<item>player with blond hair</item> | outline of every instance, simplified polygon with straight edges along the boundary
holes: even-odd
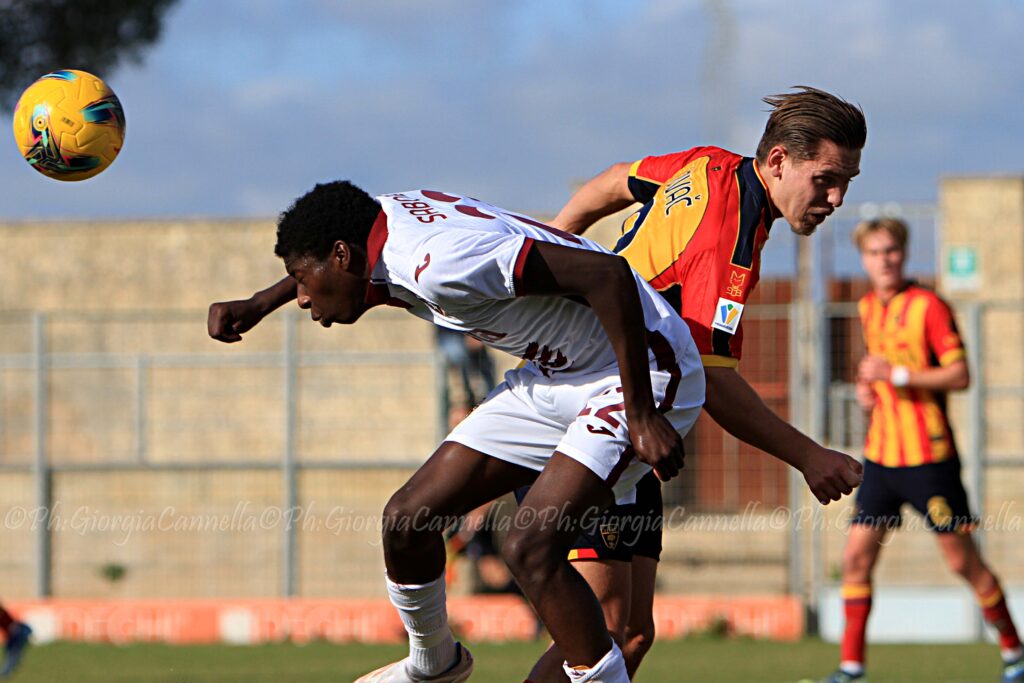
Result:
[[[887,535],[902,523],[901,506],[911,504],[933,532],[947,565],[972,587],[986,621],[997,631],[1004,665],[1003,683],[1024,682],[1024,652],[997,577],[990,571],[971,535],[975,523],[960,476],[961,464],[946,410],[946,393],[966,389],[970,381],[966,355],[949,305],[933,292],[906,278],[904,270],[908,238],[908,226],[900,219],[883,218],[860,223],[852,234],[872,289],[858,304],[867,353],[857,367],[856,394],[859,405],[871,414],[864,450],[865,472],[843,555],[842,593],[845,621],[838,669],[824,683],[849,683],[865,680],[866,626],[872,603],[872,575]]]

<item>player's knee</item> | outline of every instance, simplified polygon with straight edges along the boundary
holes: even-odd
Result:
[[[844,580],[866,581],[870,578],[870,574],[874,563],[874,557],[872,553],[866,552],[860,549],[850,548],[846,548],[843,553],[843,568]]]
[[[639,626],[630,625],[626,626],[623,648],[623,653],[627,661],[639,665],[640,661],[652,647],[656,635],[654,622],[651,620]]]
[[[384,545],[393,552],[400,552],[405,549],[415,548],[427,520],[422,519],[422,506],[417,506],[410,498],[399,491],[393,495],[384,508],[382,524],[382,534]]]
[[[516,579],[522,585],[539,585],[548,580],[557,568],[559,561],[564,560],[564,555],[556,557],[549,544],[542,535],[538,536],[522,530],[516,530],[509,535],[502,548],[502,555]]]
[[[947,556],[947,563],[950,570],[964,578],[969,580],[982,570],[982,564],[966,552]]]

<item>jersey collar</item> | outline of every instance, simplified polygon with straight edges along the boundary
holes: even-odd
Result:
[[[382,209],[378,214],[369,233],[367,240],[367,255],[369,272],[372,274],[383,250],[385,244],[388,238],[387,216]]]
[[[774,204],[771,197],[770,192],[764,180],[759,168],[756,157],[752,161],[752,166],[754,173],[764,192],[767,202],[768,211],[770,220],[773,222],[777,217]]]
[[[373,278],[373,273],[380,258],[385,244],[388,238],[387,216],[382,209],[374,222],[367,239],[367,266],[370,279],[367,284],[364,300],[371,308],[382,304],[395,305],[398,300],[391,297],[389,288],[386,283],[374,283]],[[403,301],[401,305],[408,307]]]
[[[885,300],[874,290],[870,293],[884,306],[890,306],[893,302],[912,288],[918,286],[918,284],[916,280],[909,278],[905,278],[901,286],[894,292],[892,296]]]

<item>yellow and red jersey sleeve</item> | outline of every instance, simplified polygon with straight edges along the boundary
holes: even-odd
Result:
[[[646,157],[632,164],[629,179],[630,193],[644,206],[626,219],[616,250],[665,297],[687,323],[705,365],[736,367],[742,353],[742,311],[759,278],[761,249],[768,236],[771,219],[767,192],[752,160],[716,147],[700,147],[667,155]]]
[[[957,361],[965,359],[965,351],[949,305],[939,297],[933,295],[926,314],[925,325],[927,343],[939,366],[945,367]]]

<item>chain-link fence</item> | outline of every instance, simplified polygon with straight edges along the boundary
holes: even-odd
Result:
[[[290,314],[274,315],[233,348],[205,339],[204,312],[5,314],[0,318],[0,532],[0,582],[6,595],[79,597],[318,596],[380,594],[379,514],[388,496],[433,449],[445,431],[444,372],[431,327],[397,311],[384,311],[358,326],[359,331],[328,334]],[[850,501],[822,509],[805,495],[803,480],[779,462],[729,437],[704,415],[687,441],[687,469],[665,488],[667,532],[659,589],[671,593],[794,593],[814,602],[821,588],[837,578]],[[850,381],[863,349],[854,301],[867,287],[824,257],[818,300],[800,300],[792,277],[765,276],[746,312],[743,374],[773,409],[818,439],[858,455],[867,421],[854,402]],[[952,401],[952,414],[973,504],[985,519],[979,536],[991,561],[1008,584],[1024,581],[1016,493],[1024,482],[1024,384],[1019,347],[1024,306],[975,302],[955,304],[972,365],[973,387]],[[880,567],[879,581],[953,583],[926,531],[902,530]],[[845,242],[860,210],[836,217],[827,239],[808,240],[819,250]],[[917,209],[908,216],[919,234],[934,234],[935,213]],[[930,274],[936,257],[915,237],[917,273]],[[783,223],[771,241],[786,244]]]
[[[379,588],[380,561],[378,519],[384,500],[432,450],[442,432],[439,383],[444,379],[427,327],[384,312],[362,335],[343,338],[344,350],[289,313],[272,318],[235,348],[221,347],[203,339],[204,314],[9,314],[0,319],[0,479],[3,483],[3,547],[10,549],[0,561],[0,581],[9,595],[106,596],[245,596],[366,594]]]

